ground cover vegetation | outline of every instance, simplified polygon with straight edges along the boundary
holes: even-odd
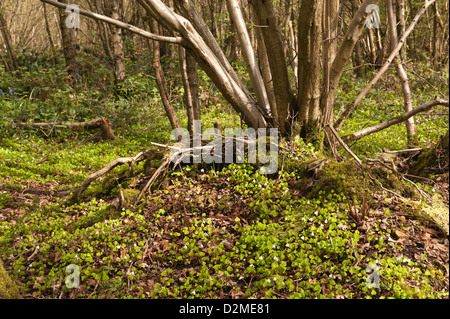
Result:
[[[165,110],[155,74],[155,64],[148,63],[154,48],[140,45],[128,33],[124,38],[125,79],[118,86],[113,63],[98,43],[78,52],[79,67],[75,75],[67,71],[64,56],[39,49],[17,50],[17,71],[0,65],[0,297],[5,298],[324,298],[343,299],[366,298],[448,298],[449,275],[448,222],[448,106],[438,106],[415,116],[416,135],[412,145],[405,125],[394,125],[348,144],[355,156],[362,161],[360,166],[351,154],[338,146],[335,156],[327,143],[322,148],[313,140],[296,136],[280,138],[277,174],[263,175],[256,163],[220,165],[203,163],[169,166],[137,203],[141,190],[162,163],[167,150],[151,143],[174,145],[171,134],[173,123]],[[392,67],[374,86],[339,130],[341,136],[384,122],[404,112],[401,82]],[[416,54],[406,67],[414,105],[422,105],[438,96],[448,99],[448,60],[431,66],[429,52]],[[218,121],[223,128],[249,127],[212,82],[206,72],[198,69],[198,81],[202,127],[213,127]],[[167,47],[160,60],[173,109],[181,127],[190,127],[178,57]],[[337,119],[377,73],[378,67],[364,66],[360,75],[351,67],[343,74],[335,94],[334,113]],[[63,124],[24,128],[16,123],[84,122],[106,116],[114,128],[114,139],[104,140],[91,131],[67,129]],[[94,180],[80,197],[72,196],[86,178],[118,158],[132,157],[149,149],[153,155],[133,165],[120,165]],[[72,263],[80,268],[80,286],[75,289],[68,287],[66,267]],[[244,84],[252,86],[244,61],[237,54],[232,63]],[[223,44],[232,56],[240,48],[229,44],[235,33],[229,30]],[[216,19],[226,28],[229,14],[223,11]],[[426,27],[417,31],[416,38],[428,31]],[[295,81],[292,71],[289,80]]]

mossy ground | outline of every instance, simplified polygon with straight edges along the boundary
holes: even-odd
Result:
[[[4,268],[3,263],[0,259],[0,299],[17,299],[21,298],[21,296],[17,287],[13,281],[10,277],[8,273]]]

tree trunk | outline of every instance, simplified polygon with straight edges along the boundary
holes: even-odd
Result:
[[[160,63],[160,47],[158,41],[154,41],[153,46],[153,66],[157,83],[159,90],[160,96],[167,115],[173,129],[180,128],[181,126],[174,109],[171,103],[164,75],[163,70]],[[151,23],[151,32],[157,35],[159,34],[159,26],[156,20],[152,19]]]
[[[323,45],[322,43],[323,51],[322,55],[323,63],[323,86],[320,104],[323,116],[323,126],[330,124],[331,126],[333,121],[334,107],[333,103],[335,98],[329,94],[335,92],[330,92],[330,72],[331,66],[336,56],[338,28],[339,8],[339,0],[329,0],[324,2],[323,27]]]
[[[227,4],[230,15],[235,24],[236,29],[241,48],[245,63],[247,64],[247,68],[257,99],[257,100],[262,107],[266,108],[267,112],[270,113],[270,107],[268,98],[264,84],[251,43],[247,28],[237,0],[227,0]]]
[[[205,71],[219,90],[233,107],[242,117],[245,122],[250,126],[257,129],[267,127],[266,112],[254,99],[248,91],[244,89],[241,81],[234,78],[233,73],[229,73],[222,63],[220,58],[215,55],[210,47],[206,44],[204,39],[194,27],[194,25],[204,24],[204,22],[196,21],[193,25],[190,21],[176,13],[159,0],[136,0],[160,20],[164,21],[170,29],[179,32],[183,38],[183,45],[190,49],[197,62]]]
[[[54,65],[56,66],[57,62],[57,56],[56,51],[51,33],[51,32],[48,19],[47,8],[45,3],[42,3],[44,12],[45,27],[46,29],[47,35],[52,53]]]
[[[60,9],[59,12],[59,18],[60,16],[59,24],[61,32],[62,40],[62,44],[64,56],[66,62],[66,66],[68,74],[71,75],[73,80],[77,82],[78,66],[76,59],[78,46],[78,30],[75,28],[68,28],[66,24],[66,20],[69,16],[71,14],[64,11],[66,10]],[[59,2],[66,4],[69,2],[66,0],[59,0]]]
[[[118,27],[113,25],[111,28],[111,33],[110,42],[112,46],[113,60],[113,70],[116,86],[124,81],[126,77],[125,62],[123,46],[122,29]],[[107,14],[111,16],[114,20],[120,20],[119,13],[119,5],[118,1],[104,1],[107,6]]]
[[[283,43],[279,23],[276,18],[272,1],[258,0],[251,0],[254,7],[258,25],[261,26],[261,30],[263,37],[271,72],[274,90],[276,93],[275,98],[276,98],[279,129],[283,135],[288,136],[291,134],[290,125],[290,116],[289,111],[295,108],[295,99],[290,84],[285,54],[283,48]]]
[[[188,129],[191,136],[200,132],[194,132],[194,120],[201,120],[200,108],[198,96],[198,79],[197,68],[196,63],[191,54],[184,49],[181,45],[179,48],[179,56],[181,72],[183,82],[184,92],[184,103],[186,107],[188,120]]]
[[[396,59],[397,72],[399,76],[401,81],[404,98],[404,107],[406,113],[412,110],[412,95],[406,71],[405,71],[399,55]],[[397,20],[394,13],[393,8],[392,0],[386,0],[387,13],[389,25],[389,29],[391,41],[391,50],[393,50],[397,47],[398,43],[397,28]],[[413,116],[406,121],[406,125],[408,141],[411,145],[413,143],[416,137],[416,133],[414,120]]]
[[[365,0],[360,6],[349,25],[345,34],[344,39],[338,50],[336,57],[333,62],[330,69],[329,92],[329,105],[334,105],[334,100],[335,92],[338,86],[339,81],[352,54],[355,46],[359,39],[365,25],[366,19],[370,13],[365,11],[368,5],[377,4],[379,0]]]
[[[3,36],[4,41],[9,57],[10,61],[10,65],[9,67],[10,71],[14,71],[18,69],[19,67],[17,58],[13,48],[13,46],[10,33],[5,19],[3,15],[1,5],[0,8],[0,30]]]
[[[406,13],[405,0],[397,0],[397,6],[398,26],[397,31],[398,29],[398,34],[402,35],[405,32],[406,28]],[[400,56],[402,61],[406,61],[406,51],[403,47],[400,52]]]
[[[256,28],[255,32],[257,40],[257,47],[259,60],[259,64],[261,71],[270,106],[271,110],[271,116],[274,127],[279,127],[278,118],[278,112],[276,106],[276,99],[273,85],[272,76],[266,50],[265,49],[264,39],[261,32],[260,28]]]
[[[355,68],[356,75],[360,78],[363,74],[363,63],[364,65],[362,54],[361,41],[360,39],[355,43],[354,52],[354,63],[353,67]],[[358,0],[352,0],[352,11],[353,17],[357,12],[360,5],[360,1]]]
[[[322,39],[322,26],[323,0],[306,0],[302,2],[299,14],[299,29],[298,33],[299,41],[299,46],[298,50],[299,58],[299,69],[298,78],[300,82],[298,90],[298,106],[299,112],[298,119],[298,123],[300,127],[300,136],[313,144],[319,150],[322,146],[323,138],[321,137],[320,108],[320,77],[321,63],[320,54]]]

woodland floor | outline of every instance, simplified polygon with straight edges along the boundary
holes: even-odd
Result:
[[[419,186],[432,199],[428,204],[419,194],[414,200],[402,198],[382,190],[369,193],[365,204],[347,199],[344,192],[319,193],[318,198],[306,199],[296,183],[301,177],[295,171],[282,173],[272,179],[258,174],[251,165],[233,165],[218,172],[208,167],[186,167],[171,174],[166,185],[162,184],[143,200],[139,207],[130,207],[117,215],[104,217],[108,206],[117,195],[117,189],[139,189],[143,185],[120,185],[105,195],[101,182],[93,183],[79,204],[68,203],[69,195],[62,196],[60,191],[69,189],[80,182],[93,168],[88,169],[79,165],[83,160],[82,152],[98,152],[106,164],[115,154],[96,150],[95,144],[78,147],[71,142],[62,143],[24,137],[2,146],[3,180],[1,184],[2,208],[0,212],[2,247],[2,259],[25,298],[130,298],[250,298],[448,298],[449,275],[448,220],[448,177],[439,175]],[[63,285],[64,267],[71,263],[81,265],[82,279],[80,288],[70,290]],[[442,204],[437,211],[447,210],[447,233],[426,214],[425,206],[432,210],[435,200]],[[367,289],[365,269],[374,263],[381,268],[380,289]],[[21,156],[34,158],[32,165],[20,160]],[[114,149],[120,142],[115,141],[101,147]],[[305,151],[300,162],[310,159]],[[48,170],[59,165],[69,165],[65,168]],[[75,155],[72,161],[66,157],[68,152]],[[94,162],[90,165],[99,168],[103,164]],[[113,170],[109,175],[113,178],[117,173]],[[41,151],[47,156],[36,157]]]

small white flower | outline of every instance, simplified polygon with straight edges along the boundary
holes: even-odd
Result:
[[[249,267],[254,267],[254,265],[252,264],[250,264]]]
[[[117,249],[120,249],[121,246],[119,245],[117,245]]]
[[[269,279],[267,279],[266,282],[270,283],[272,281]]]
[[[288,248],[290,245],[289,243],[288,243],[284,246]]]
[[[278,261],[278,258],[275,256],[273,259],[276,261]]]
[[[328,222],[327,218],[324,222],[326,224]]]
[[[318,211],[316,211],[313,213],[317,216],[318,215]]]
[[[259,260],[263,260],[263,257],[261,256],[260,255]]]
[[[191,293],[194,295],[197,293],[194,291]]]
[[[312,218],[308,218],[310,219],[308,220],[312,222],[314,220]]]
[[[304,240],[304,236],[301,236],[301,240]]]
[[[201,172],[204,173],[204,169],[201,169]]]
[[[272,247],[274,250],[276,248],[275,244],[273,244]]]

